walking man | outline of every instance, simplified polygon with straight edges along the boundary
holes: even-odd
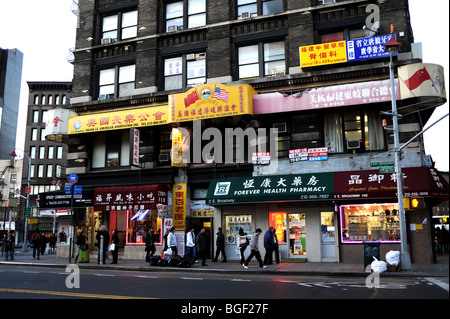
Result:
[[[215,262],[217,262],[220,252],[222,252],[223,260],[223,262],[227,262],[226,258],[225,247],[225,237],[223,233],[222,232],[222,228],[220,227],[219,226],[217,234],[216,247],[217,245],[215,257],[212,261]]]
[[[260,269],[264,269],[268,267],[264,265],[263,266],[263,261],[262,261],[259,249],[259,236],[262,232],[261,228],[257,228],[256,231],[252,237],[250,246],[251,252],[249,256],[243,265],[243,267],[247,269],[248,268],[248,264],[253,257],[255,257],[259,263],[259,265]]]

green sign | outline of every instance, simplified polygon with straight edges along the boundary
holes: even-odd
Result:
[[[24,218],[30,218],[31,216],[31,207],[25,207],[24,210]]]
[[[324,200],[334,198],[334,173],[316,173],[314,174],[300,174],[286,175],[264,176],[253,176],[240,178],[222,179],[216,179],[211,181],[206,199],[206,204],[228,204],[239,203],[262,202],[290,201],[301,200]]]
[[[394,167],[395,163],[393,161],[390,161],[386,162],[370,162],[370,167],[378,168],[381,167]]]
[[[378,169],[380,174],[381,173],[394,173],[395,171],[395,167],[393,166],[383,166],[385,167],[379,167]]]

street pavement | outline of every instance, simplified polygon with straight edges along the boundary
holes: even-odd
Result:
[[[89,263],[77,263],[80,269],[86,268],[95,269],[124,270],[147,271],[173,271],[239,273],[264,273],[284,275],[308,275],[331,276],[361,276],[366,277],[368,274],[364,268],[363,263],[359,264],[352,263],[310,262],[282,262],[278,264],[268,265],[266,269],[261,270],[255,260],[250,261],[248,269],[245,269],[238,261],[218,262],[207,261],[208,266],[203,266],[199,263],[195,263],[192,267],[187,268],[152,266],[148,263],[142,260],[134,260],[120,259],[120,254],[118,264],[111,264],[111,256],[107,259],[106,264],[100,265],[97,264],[97,258],[92,259],[92,255]],[[447,253],[442,256],[438,256],[437,263],[431,264],[413,263],[410,270],[402,270],[398,272],[382,272],[380,276],[393,277],[449,277],[449,254]],[[44,267],[56,267],[65,268],[69,263],[69,258],[61,258],[54,255],[45,254],[40,256],[40,260],[33,259],[31,249],[27,253],[17,249],[13,261],[4,261],[4,255],[0,256],[0,265],[14,265]],[[75,262],[75,258],[71,258],[71,264]]]

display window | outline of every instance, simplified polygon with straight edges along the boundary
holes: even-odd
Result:
[[[231,244],[235,244],[237,237],[239,233],[239,229],[242,228],[244,232],[250,237],[252,236],[252,215],[230,215],[225,217],[225,229],[226,243]]]
[[[305,214],[299,213],[291,213],[288,215],[289,231],[289,247],[291,256],[306,256],[306,223]]]
[[[398,204],[389,203],[387,204],[370,204],[344,205],[340,206],[341,238],[341,243],[361,243],[365,241],[390,242],[401,243],[400,234],[400,228],[398,212]]]
[[[287,231],[286,218],[286,213],[280,212],[272,212],[270,213],[269,214],[269,227],[274,227],[275,231],[277,237],[278,243],[286,243],[286,235]]]
[[[334,212],[321,212],[321,240],[322,244],[334,244],[335,242],[335,233],[336,231],[334,223]]]
[[[154,232],[155,245],[161,245],[162,241],[162,233],[161,231],[163,223],[163,219],[159,218],[157,210],[148,210],[127,210],[126,243],[128,245],[145,245],[145,236],[150,227],[153,226]]]

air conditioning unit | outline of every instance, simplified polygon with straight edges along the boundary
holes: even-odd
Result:
[[[337,1],[335,0],[322,0],[322,2],[323,4],[334,3]]]
[[[241,14],[241,18],[243,19],[248,18],[250,18],[251,14],[250,12],[242,12]]]
[[[176,31],[178,30],[178,26],[176,25],[168,25],[167,28],[167,32],[171,32]]]
[[[117,41],[117,39],[113,38],[102,38],[101,41],[102,46],[104,44],[108,44],[113,43]]]
[[[99,100],[110,99],[112,97],[111,94],[103,94],[99,95]]]
[[[169,159],[169,154],[165,153],[163,154],[159,154],[159,162],[163,163],[164,162],[169,162],[170,158]]]
[[[274,123],[273,126],[274,129],[277,129],[277,132],[280,133],[287,133],[287,124],[285,123]]]
[[[347,149],[350,150],[355,149],[359,149],[360,147],[360,141],[358,140],[347,140]]]

